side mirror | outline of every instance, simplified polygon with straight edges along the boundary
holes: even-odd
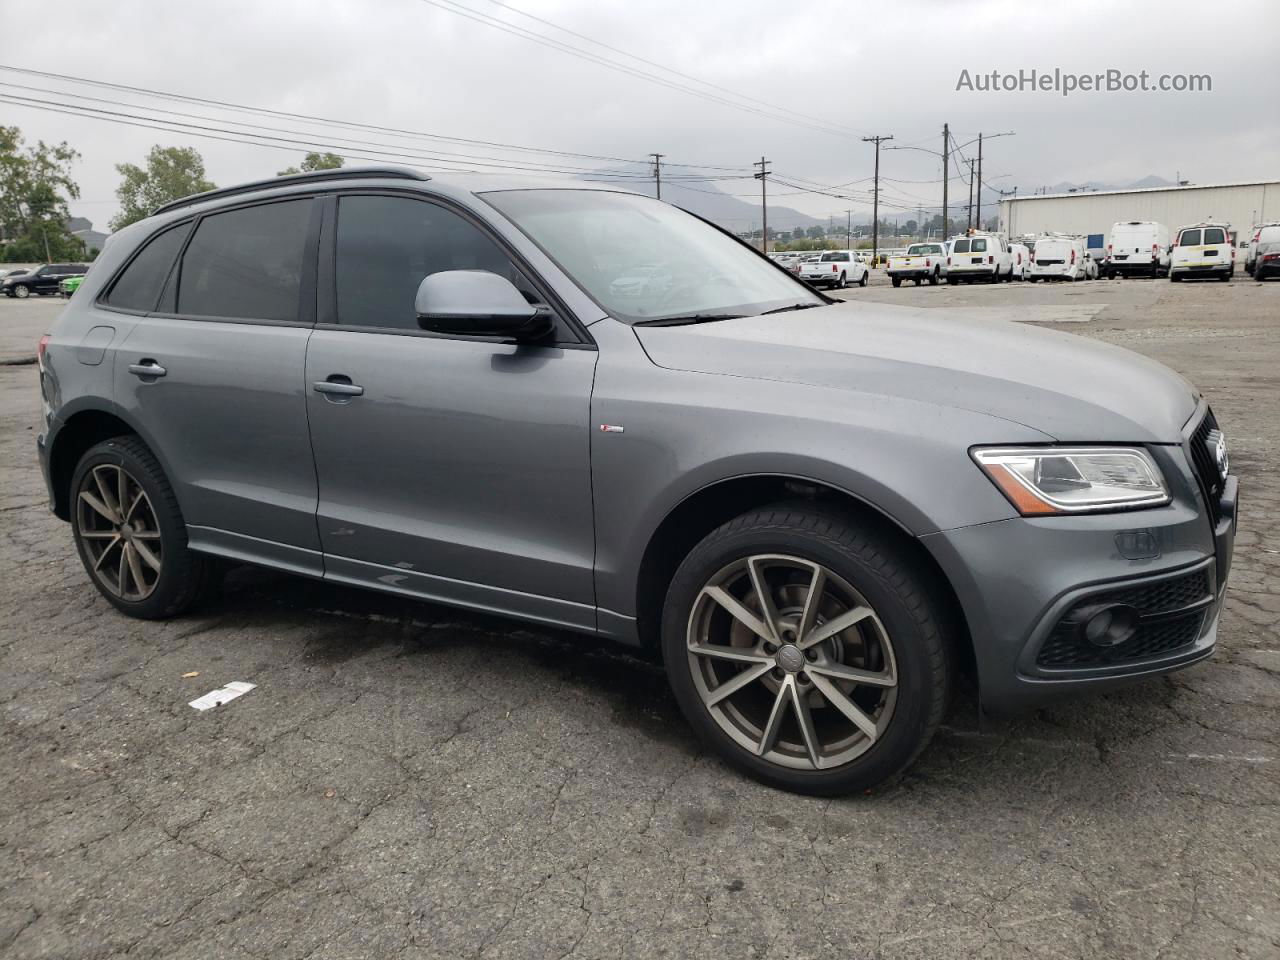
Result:
[[[461,335],[505,335],[523,339],[537,339],[551,330],[551,318],[546,310],[529,303],[509,280],[492,272],[480,270],[455,270],[431,274],[421,281],[415,299],[415,308],[419,324],[424,330]]]

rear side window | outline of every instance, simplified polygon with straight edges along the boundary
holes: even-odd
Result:
[[[1193,246],[1201,244],[1201,230],[1197,229],[1187,230],[1182,232],[1179,239],[1179,245],[1186,246]]]
[[[280,321],[297,320],[305,242],[314,202],[310,198],[266,204],[207,216],[201,220],[183,256],[177,292],[177,313],[186,315]]]
[[[1225,231],[1221,228],[1205,228],[1203,236],[1203,244],[1221,244],[1226,242]]]
[[[149,312],[155,309],[163,286],[168,276],[174,260],[190,230],[192,223],[188,222],[164,231],[150,240],[128,265],[115,282],[105,301],[110,306],[136,311]]]
[[[532,286],[492,239],[463,217],[435,203],[404,197],[376,196],[346,196],[339,200],[336,239],[336,294],[338,323],[343,325],[420,331],[415,309],[416,292],[423,278],[437,272],[455,270],[486,270],[507,278],[532,302],[540,300]]]

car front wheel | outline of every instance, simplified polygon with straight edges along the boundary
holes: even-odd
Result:
[[[216,561],[189,551],[185,524],[172,489],[154,455],[137,437],[125,436],[105,440],[84,453],[73,475],[71,520],[76,547],[89,577],[105,598],[121,612],[143,619],[163,619],[183,613],[210,588],[216,574]]]
[[[30,294],[30,289],[27,285],[21,284],[17,284],[12,289],[12,295],[18,298],[23,299],[27,298]]]
[[[943,717],[949,689],[950,659],[922,571],[891,539],[841,516],[806,505],[779,505],[743,515],[712,532],[689,553],[672,580],[664,610],[662,645],[671,686],[685,715],[705,743],[731,765],[763,783],[804,794],[833,795],[867,789],[903,771],[926,746]]]

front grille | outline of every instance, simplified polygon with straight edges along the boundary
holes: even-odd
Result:
[[[1201,570],[1146,584],[1097,592],[1075,602],[1053,629],[1039,651],[1037,665],[1050,668],[1106,666],[1145,659],[1171,652],[1194,642],[1200,634],[1212,594],[1212,587],[1208,569]],[[1114,603],[1128,604],[1137,610],[1141,619],[1136,634],[1124,643],[1111,647],[1098,647],[1085,640],[1075,618],[1076,612],[1085,607]]]
[[[1209,433],[1219,428],[1213,411],[1209,408],[1194,432],[1190,441],[1190,453],[1195,474],[1210,510],[1215,520],[1220,516],[1220,502],[1223,491],[1223,481],[1219,473],[1214,454],[1210,449],[1208,442]]]

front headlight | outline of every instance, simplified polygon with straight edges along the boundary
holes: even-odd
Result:
[[[1159,469],[1146,450],[1130,447],[1028,447],[1024,448],[977,448],[972,451],[973,458],[1022,515],[1047,515],[1091,512],[1163,505],[1170,499]]]

